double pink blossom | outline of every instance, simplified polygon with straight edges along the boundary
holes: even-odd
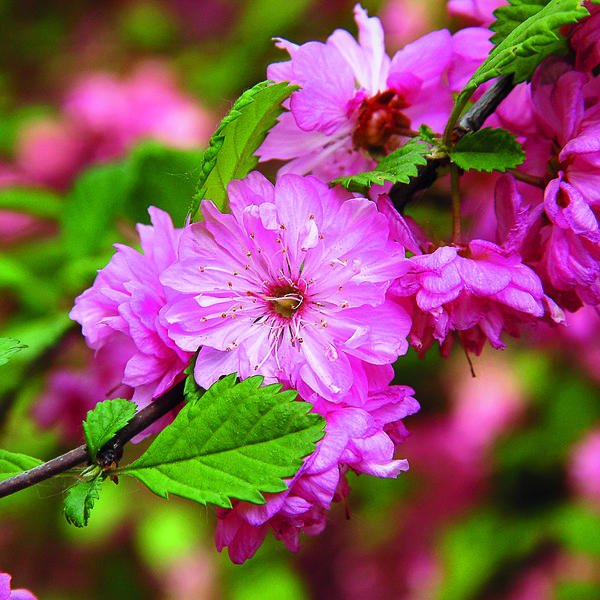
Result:
[[[390,386],[369,394],[360,408],[343,403],[331,403],[315,395],[308,399],[314,404],[313,410],[326,418],[326,435],[318,444],[317,449],[305,462],[294,478],[288,482],[288,490],[278,494],[266,495],[266,505],[254,505],[237,501],[232,509],[217,509],[219,519],[216,535],[217,548],[221,550],[226,546],[233,562],[240,563],[251,557],[259,547],[268,531],[272,530],[276,538],[282,540],[291,551],[300,549],[300,533],[317,535],[325,528],[327,511],[331,508],[331,503],[341,501],[350,491],[344,475],[350,470],[380,477],[396,477],[399,473],[408,469],[408,461],[394,459],[395,444],[404,441],[408,435],[401,419],[417,411],[419,406],[412,396],[413,390],[402,386]]]
[[[170,338],[184,351],[198,352],[195,369],[196,382],[207,389],[220,375],[236,372],[242,378],[261,373],[269,383],[278,381],[295,388],[306,398],[314,392],[331,401],[348,401],[349,395],[360,403],[369,386],[369,379],[380,377],[379,372],[407,350],[406,336],[410,328],[410,316],[385,294],[392,280],[401,274],[406,265],[403,246],[388,242],[388,220],[369,199],[355,198],[340,188],[330,189],[314,177],[283,175],[275,186],[256,171],[243,180],[231,182],[228,187],[231,214],[221,214],[210,200],[202,203],[203,222],[190,225],[182,235],[179,260],[163,272],[159,280],[177,294],[163,312]]]
[[[353,9],[359,32],[358,43],[346,30],[337,30],[324,42],[309,42],[299,46],[279,38],[278,46],[290,54],[291,60],[270,65],[267,78],[300,85],[302,89],[293,93],[289,103],[289,111],[284,113],[257,153],[261,156],[261,160],[280,159],[291,161],[280,169],[279,174],[289,172],[304,174],[311,172],[323,180],[327,180],[372,169],[376,164],[374,157],[380,157],[401,144],[408,134],[424,122],[435,130],[442,131],[452,107],[452,89],[446,81],[449,70],[454,70],[457,81],[463,77],[463,67],[458,64],[450,32],[446,30],[432,32],[409,44],[391,58],[385,53],[383,27],[379,19],[369,16],[359,4]],[[469,63],[473,71],[489,51],[490,45],[480,38],[490,36],[485,31],[465,30],[459,37],[472,39]],[[473,50],[485,47],[478,60],[472,60]]]

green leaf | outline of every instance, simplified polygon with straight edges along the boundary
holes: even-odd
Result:
[[[425,156],[430,153],[431,149],[426,143],[416,138],[411,140],[385,157],[373,171],[366,172],[333,180],[331,184],[339,184],[351,191],[366,194],[372,185],[382,185],[386,182],[400,183],[408,183],[411,177],[418,175],[417,166],[427,164]]]
[[[0,190],[0,208],[10,210],[14,210],[29,213],[44,218],[58,218],[64,204],[61,198],[56,194],[47,190],[32,188],[20,188],[7,188]]]
[[[228,212],[227,186],[230,181],[243,178],[256,167],[259,158],[255,153],[261,145],[270,129],[276,124],[277,118],[283,111],[282,104],[299,86],[290,86],[285,82],[269,85],[269,82],[261,82],[240,96],[228,114],[224,117],[212,138],[202,160],[200,177],[198,183],[198,191],[190,209],[191,221],[203,220],[199,209],[201,200],[205,198],[212,200],[221,212]]]
[[[144,455],[131,465],[116,472],[135,476],[157,495],[166,498],[171,493],[205,504],[209,502],[222,507],[232,507],[229,497],[260,504],[265,502],[261,492],[275,493],[287,489],[282,479],[293,477],[302,463],[302,459],[314,451],[316,442],[323,437],[324,419],[319,415],[309,412],[311,405],[302,401],[294,401],[296,391],[280,392],[281,385],[260,386],[264,378],[258,376],[246,379],[237,385],[235,373],[217,382],[201,397],[192,399],[182,409],[173,423],[160,433]]]
[[[549,55],[566,53],[567,49],[566,39],[560,33],[561,27],[576,22],[590,13],[582,6],[579,0],[551,0],[544,6],[540,6],[540,0],[513,0],[513,5],[497,9],[498,20],[493,24],[497,32],[494,38],[499,41],[486,60],[477,70],[467,84],[466,89],[474,89],[483,83],[502,74],[515,73],[514,83],[519,83],[530,79],[538,65]]]
[[[121,399],[116,399],[112,400],[108,400],[98,403],[95,408],[87,413],[87,417],[83,424],[83,430],[87,447],[92,459],[95,459],[98,450],[107,442],[122,428],[126,425],[136,412],[137,408],[136,404],[129,400]]]
[[[486,127],[475,132],[468,133],[457,142],[450,151],[451,160],[464,170],[473,170],[490,172],[495,171],[505,172],[508,168],[514,168],[523,162],[525,158],[525,152],[513,134],[501,128]]]
[[[0,365],[3,365],[7,363],[13,355],[22,349],[27,348],[27,346],[16,340],[9,338],[0,338]]]
[[[435,133],[429,126],[425,124],[421,124],[419,127],[419,133],[421,138],[428,143],[433,144],[436,137]]]
[[[99,491],[102,485],[102,478],[97,477],[89,481],[78,483],[69,490],[63,504],[63,510],[66,520],[77,527],[82,527],[87,526],[91,511],[94,505],[94,501],[99,498]]]
[[[560,32],[561,27],[573,23],[589,14],[588,10],[581,6],[580,0],[551,0],[544,6],[539,5],[542,0],[512,0],[512,6],[500,8],[493,13],[499,17],[492,26],[498,32],[494,37],[497,44],[488,57],[478,68],[459,95],[445,130],[444,139],[448,140],[453,127],[475,90],[484,83],[503,74],[514,73],[514,84],[530,80],[536,68],[547,56],[566,53],[567,49],[567,42]]]
[[[17,453],[10,452],[6,450],[0,449],[0,481],[14,476],[43,464],[43,461],[33,457]]]

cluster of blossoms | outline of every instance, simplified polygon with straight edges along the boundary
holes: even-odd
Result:
[[[229,545],[232,559],[240,563],[253,554],[270,526],[292,548],[298,548],[298,532],[318,533],[325,524],[324,510],[348,492],[343,475],[348,469],[389,478],[408,468],[407,461],[394,459],[395,445],[408,435],[400,420],[419,409],[409,387],[388,385],[393,377],[392,363],[407,350],[411,319],[405,308],[386,292],[392,281],[406,270],[405,248],[388,237],[388,220],[371,201],[328,186],[311,176],[284,175],[275,186],[256,171],[243,180],[231,182],[228,188],[231,214],[221,214],[210,200],[202,203],[204,221],[175,230],[167,213],[150,208],[153,226],[138,226],[143,253],[121,245],[107,267],[100,272],[93,286],[78,298],[70,316],[81,323],[88,345],[99,351],[117,346],[130,349],[121,383],[134,389],[132,399],[142,407],[182,379],[191,355],[197,353],[194,377],[206,389],[221,376],[236,372],[241,378],[261,374],[267,383],[278,382],[297,391],[327,420],[326,436],[290,484],[287,492],[270,496],[265,506],[257,507],[240,503],[222,516],[217,533],[219,546]]]
[[[401,419],[419,409],[410,388],[392,385],[394,360],[407,352],[409,343],[422,355],[437,341],[447,354],[456,332],[465,350],[479,354],[487,340],[494,348],[503,348],[502,332],[518,337],[521,324],[564,321],[564,312],[600,303],[600,232],[596,216],[600,151],[597,120],[599,89],[592,75],[584,70],[599,51],[593,28],[598,12],[574,31],[578,43],[574,60],[549,58],[530,84],[507,98],[494,118],[519,135],[529,158],[516,175],[489,176],[495,192],[483,213],[488,222],[473,229],[468,239],[442,243],[429,239],[414,221],[397,213],[383,189],[370,191],[375,201],[327,185],[331,179],[372,169],[382,157],[405,142],[424,123],[438,132],[444,128],[452,107],[452,98],[490,51],[489,29],[432,32],[389,57],[385,52],[381,22],[355,6],[358,42],[346,31],[336,30],[325,43],[311,42],[299,46],[280,39],[277,45],[288,52],[291,60],[269,66],[268,78],[300,85],[259,151],[262,160],[286,160],[274,185],[256,171],[227,186],[231,214],[222,214],[209,199],[202,202],[203,221],[175,230],[167,214],[151,208],[152,226],[138,226],[143,254],[122,245],[91,288],[78,297],[70,316],[82,324],[87,343],[97,351],[118,345],[127,355],[122,380],[139,406],[144,406],[181,380],[190,357],[195,356],[194,380],[206,389],[222,376],[235,372],[242,379],[256,374],[298,392],[326,421],[326,435],[282,493],[270,495],[262,507],[236,501],[231,509],[220,509],[216,543],[238,563],[253,555],[269,529],[291,549],[299,548],[299,532],[318,534],[325,526],[325,510],[348,494],[347,470],[390,478],[409,468],[406,461],[394,459],[395,445],[408,436]]]

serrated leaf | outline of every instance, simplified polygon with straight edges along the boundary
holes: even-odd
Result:
[[[6,450],[0,449],[0,480],[4,480],[36,467],[44,463],[42,460],[22,454],[10,452]]]
[[[82,527],[87,526],[91,511],[94,505],[94,501],[99,498],[99,491],[102,485],[102,479],[98,477],[89,481],[78,483],[69,490],[63,504],[63,512],[67,521],[77,527]]]
[[[17,340],[10,338],[0,338],[0,365],[6,364],[14,354],[27,347],[27,345],[23,344]]]
[[[94,460],[98,450],[115,435],[117,431],[124,427],[134,415],[137,409],[136,404],[128,400],[120,399],[102,401],[96,405],[94,409],[88,412],[86,419],[83,423],[83,431],[88,451]]]
[[[493,24],[497,29],[497,40],[501,40],[492,51],[487,59],[477,70],[467,84],[466,89],[474,89],[483,83],[502,74],[514,73],[514,84],[519,83],[530,79],[537,67],[549,55],[567,52],[566,39],[560,33],[561,27],[575,22],[588,15],[589,11],[582,6],[579,0],[551,0],[544,6],[539,6],[539,1],[524,1],[516,0],[512,6],[500,8],[495,12],[499,19]]]
[[[464,170],[472,170],[489,172],[494,171],[504,172],[510,168],[514,168],[523,162],[525,158],[525,154],[515,135],[501,128],[486,127],[475,132],[468,133],[457,142],[450,151],[451,160]]]
[[[382,185],[386,182],[397,183],[408,183],[411,177],[418,175],[417,165],[424,165],[428,162],[425,157],[430,151],[430,147],[420,139],[414,138],[385,157],[373,171],[366,172],[333,180],[331,184],[339,184],[351,191],[366,194],[372,185]]]
[[[209,502],[222,507],[231,507],[230,497],[261,504],[265,502],[261,492],[275,493],[285,490],[286,486],[282,479],[292,477],[302,464],[302,459],[314,451],[316,442],[323,436],[324,419],[319,415],[309,412],[311,404],[294,401],[297,392],[289,390],[281,393],[281,385],[260,386],[264,378],[258,376],[247,379],[236,385],[236,375],[230,375],[217,382],[198,399],[192,399],[182,409],[173,423],[160,433],[144,455],[132,464],[117,471],[135,476],[157,495],[165,498],[173,494],[205,504]]]
[[[515,0],[512,7],[505,7],[508,11],[508,16],[498,8],[493,14],[501,16],[493,25],[498,29],[496,40],[500,40],[488,57],[476,71],[458,96],[443,137],[447,140],[454,125],[475,90],[484,83],[503,74],[514,73],[513,81],[515,84],[530,80],[536,68],[548,56],[567,52],[567,41],[560,33],[561,27],[575,22],[590,14],[581,4],[579,0],[551,0],[541,8],[538,0]]]
[[[290,86],[285,82],[269,85],[269,82],[261,82],[240,96],[221,123],[211,139],[202,161],[197,194],[190,210],[191,221],[203,220],[199,208],[201,200],[205,198],[212,200],[222,213],[228,211],[227,185],[231,180],[243,178],[256,167],[259,158],[255,153],[261,145],[270,129],[276,124],[277,118],[283,111],[282,104],[299,86]]]

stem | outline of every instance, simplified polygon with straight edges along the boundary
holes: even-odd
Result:
[[[460,102],[454,108],[444,133],[442,143],[448,147],[455,143],[467,133],[479,130],[485,121],[514,88],[513,79],[513,73],[500,76],[469,110],[459,119],[460,114],[470,98],[470,94],[459,98]],[[390,191],[389,196],[398,212],[402,214],[405,207],[418,192],[428,189],[437,178],[437,172],[440,166],[448,164],[448,159],[430,158],[425,165],[419,165],[417,176],[411,179],[408,184],[396,183]]]
[[[461,244],[461,213],[460,190],[460,174],[457,165],[451,164],[450,173],[451,171],[451,188],[452,206],[453,228],[452,239],[455,244]]]
[[[99,450],[96,460],[101,467],[107,468],[122,457],[124,444],[180,404],[183,400],[183,388],[184,382],[181,382],[134,415],[130,422],[124,427]],[[0,482],[0,498],[7,496],[58,475],[84,463],[90,464],[91,457],[85,444],[32,469]]]
[[[518,180],[522,182],[539,188],[543,190],[546,188],[547,184],[546,180],[542,177],[537,176],[518,171],[515,168],[506,170]]]

